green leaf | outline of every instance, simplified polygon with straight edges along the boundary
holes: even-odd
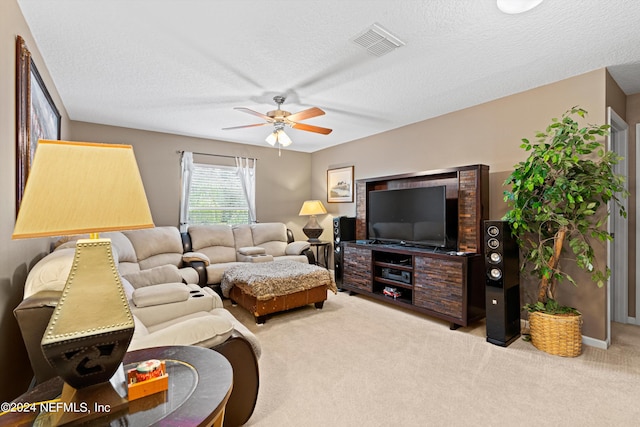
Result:
[[[553,286],[565,279],[574,286],[578,285],[564,269],[573,264],[586,271],[596,284],[605,283],[610,272],[602,259],[595,259],[595,253],[591,245],[595,240],[608,241],[613,238],[603,229],[609,214],[604,208],[608,203],[617,208],[610,210],[625,218],[628,212],[619,201],[628,196],[623,178],[614,174],[613,167],[619,160],[619,156],[613,152],[605,150],[601,137],[608,135],[609,125],[582,125],[577,121],[586,117],[587,111],[575,105],[559,118],[553,118],[544,132],[535,132],[537,142],[533,144],[523,137],[521,147],[528,152],[528,158],[514,166],[514,170],[505,182],[510,190],[504,192],[504,200],[509,208],[504,217],[509,220],[522,251],[523,262],[520,268],[540,278],[547,277]],[[555,239],[559,230],[565,230],[567,242],[561,253],[561,262],[557,262],[553,259]]]

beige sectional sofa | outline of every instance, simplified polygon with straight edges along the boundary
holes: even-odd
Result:
[[[223,275],[228,268],[248,262],[266,262],[286,260],[291,260],[306,263],[314,263],[315,259],[307,241],[294,241],[290,232],[283,223],[258,223],[233,226],[215,225],[193,226],[189,227],[187,235],[183,237],[190,250],[184,258],[194,265],[201,260],[205,265],[207,285],[219,285]]]
[[[135,322],[135,333],[128,350],[167,345],[194,345],[212,348],[227,357],[234,370],[234,388],[227,404],[225,425],[241,425],[249,419],[257,401],[259,382],[258,360],[262,349],[256,337],[224,308],[221,297],[209,287],[203,285],[219,283],[224,270],[230,266],[250,262],[292,259],[305,263],[314,260],[303,254],[309,245],[305,242],[292,243],[291,233],[279,222],[234,227],[220,226],[192,227],[189,232],[181,234],[176,227],[157,227],[150,229],[120,232],[102,233],[101,237],[111,238],[114,257]],[[41,353],[40,342],[66,282],[73,261],[76,239],[84,235],[59,241],[54,251],[38,262],[29,273],[25,286],[24,299],[14,312],[24,339],[37,383],[56,375]]]

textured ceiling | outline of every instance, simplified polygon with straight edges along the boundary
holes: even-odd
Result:
[[[497,9],[495,0],[325,0],[321,1],[267,0],[18,0],[21,8],[71,119],[82,121],[265,146],[270,126],[228,131],[221,128],[257,123],[262,119],[232,109],[240,105],[263,113],[276,108],[271,98],[278,93],[288,96],[283,108],[293,113],[316,105],[326,111],[326,116],[309,119],[305,123],[335,129],[327,136],[291,129],[285,130],[295,142],[288,149],[312,152],[488,101],[607,66],[626,94],[640,93],[640,10],[637,0],[545,0],[538,8],[520,15],[506,15]],[[380,57],[373,56],[351,40],[376,22],[406,43],[404,47]]]

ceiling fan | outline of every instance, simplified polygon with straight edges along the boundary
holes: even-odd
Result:
[[[301,123],[299,121],[323,115],[326,113],[318,107],[313,107],[293,114],[287,111],[282,110],[281,106],[284,102],[286,98],[283,96],[274,96],[273,99],[277,105],[277,109],[263,114],[245,107],[234,107],[234,109],[263,118],[266,122],[232,127],[222,128],[226,130],[263,126],[272,124],[274,128],[273,132],[268,135],[265,141],[274,146],[278,144],[283,147],[289,146],[292,142],[288,135],[284,132],[284,128],[288,126],[292,128],[326,135],[332,132],[332,129]]]

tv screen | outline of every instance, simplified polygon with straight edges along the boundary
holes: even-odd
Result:
[[[435,186],[403,189],[370,191],[368,195],[368,210],[367,214],[368,238],[393,243],[406,243],[440,247],[447,247],[457,228],[457,201],[453,200],[447,203],[445,186]],[[455,220],[453,215],[455,209]]]

